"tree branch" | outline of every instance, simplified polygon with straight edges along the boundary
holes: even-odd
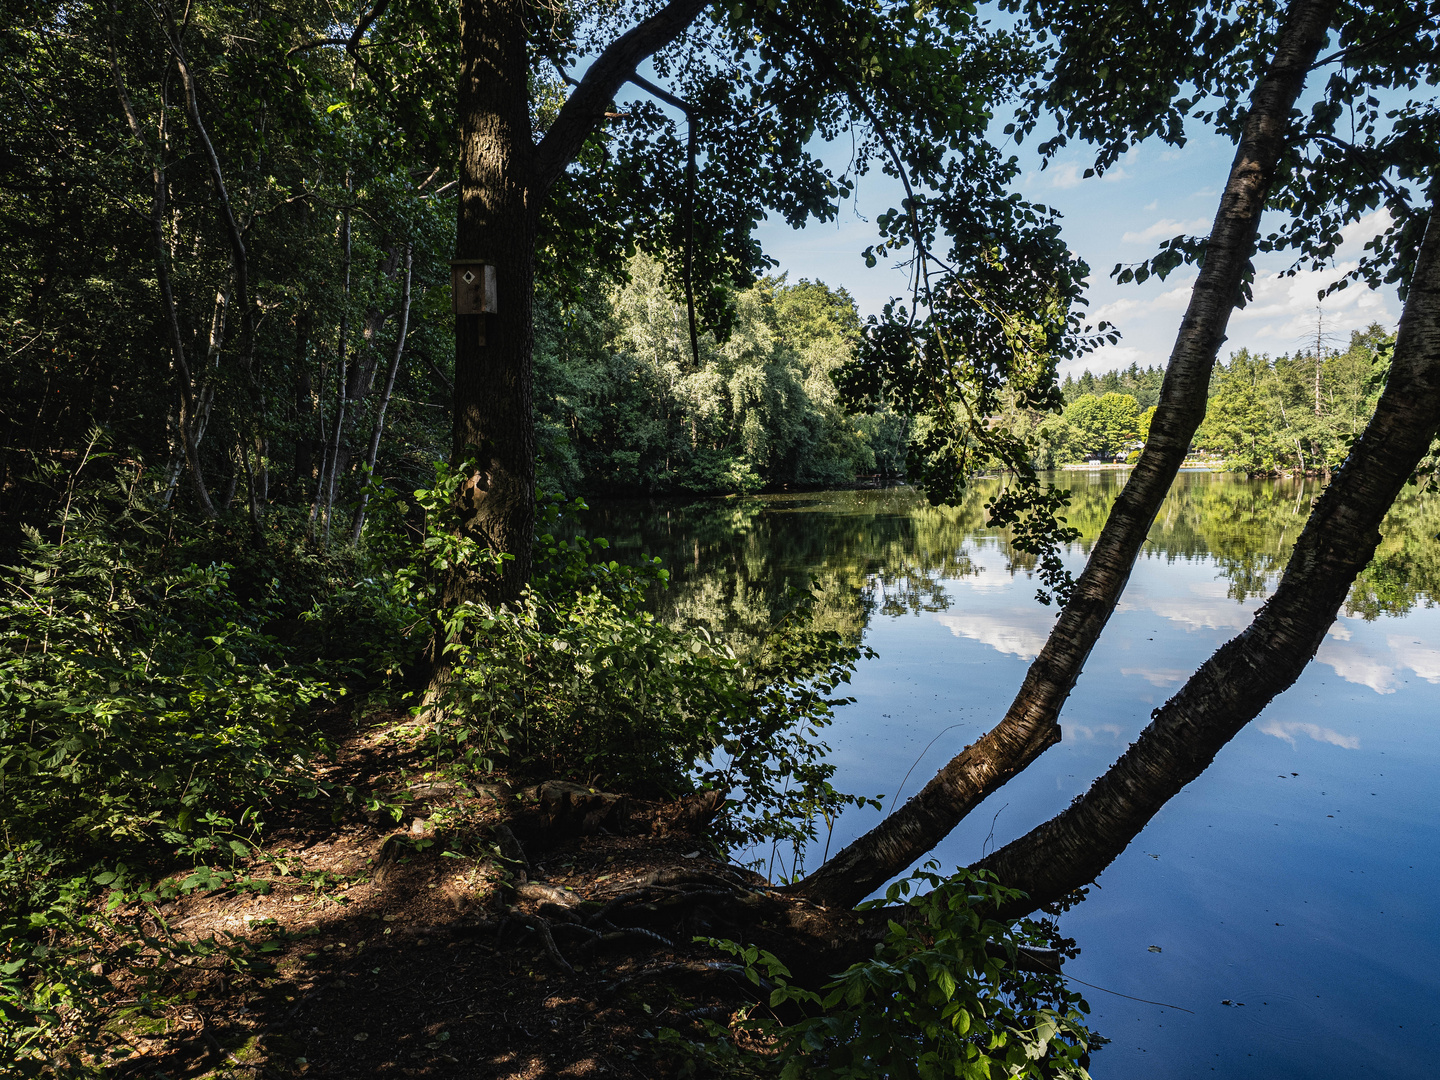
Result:
[[[286,54],[287,58],[299,52],[331,45],[343,45],[348,53],[353,55],[360,46],[362,37],[369,28],[384,12],[390,0],[378,0],[374,7],[357,22],[354,32],[349,38],[329,37],[314,39],[291,48]]]
[[[536,150],[532,186],[536,195],[542,195],[553,186],[593,131],[620,87],[631,78],[640,63],[681,36],[695,22],[709,0],[672,0],[665,7],[612,42],[592,64],[578,86],[567,100]]]
[[[906,193],[905,205],[918,261],[918,269],[912,300],[912,309],[919,306],[919,295],[922,290],[929,296],[929,263],[931,257],[920,228],[917,208],[919,204],[912,189],[909,174],[895,146],[888,128],[879,117],[856,83],[844,73],[818,40],[778,13],[766,11],[767,16],[783,30],[798,40],[813,62],[827,67],[834,78],[844,89],[848,98],[865,116],[875,134],[885,148]]]
[[[185,95],[188,116],[203,150],[217,197],[230,244],[235,267],[237,302],[240,306],[248,338],[253,339],[253,317],[248,296],[248,254],[241,229],[226,188],[221,162],[205,127],[198,106],[198,87],[180,40],[180,35],[171,20],[168,27],[167,42],[176,59]],[[248,340],[242,348],[247,365],[254,340]]]
[[[698,344],[698,327],[693,280],[694,219],[697,179],[697,137],[694,110],[687,102],[637,74],[632,73],[627,80],[663,102],[682,112],[686,117],[687,141],[685,229],[682,272],[687,304],[688,325],[693,362],[697,370],[701,366]]]

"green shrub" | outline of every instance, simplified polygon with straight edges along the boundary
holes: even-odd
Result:
[[[0,585],[0,809],[7,852],[32,841],[65,850],[68,861],[184,838],[206,812],[262,804],[286,783],[303,782],[320,743],[296,721],[308,704],[334,691],[308,668],[290,668],[278,641],[257,629],[269,614],[264,602],[243,607],[231,591],[226,565],[187,565],[163,572],[155,567],[155,517],[131,501],[96,500],[87,509],[72,505],[48,538],[28,528],[22,565],[9,568]]]
[[[517,603],[497,607],[469,601],[436,611],[435,633],[443,645],[449,672],[444,699],[434,704],[436,749],[485,771],[499,765],[536,775],[567,775],[616,789],[658,796],[711,787],[727,793],[718,838],[733,844],[783,839],[799,849],[816,834],[815,821],[859,800],[834,791],[818,732],[830,723],[836,687],[848,680],[859,651],[832,634],[807,629],[808,596],[798,597],[791,616],[776,626],[761,659],[745,663],[703,631],[671,628],[643,609],[648,591],[668,580],[657,559],[630,566],[604,560],[605,541],[557,540],[553,532],[566,508],[552,501],[542,511],[534,584]],[[457,474],[441,466],[434,489],[416,493],[429,522],[418,560],[406,573],[418,607],[435,601],[443,574],[456,565],[484,566],[488,557],[447,523]]]
[[[1089,1006],[1057,977],[1021,973],[1014,964],[1018,947],[1048,944],[1041,926],[1032,922],[1000,922],[987,914],[1019,895],[985,874],[962,871],[947,879],[935,874],[934,865],[890,887],[884,900],[861,906],[876,913],[902,902],[910,908],[906,919],[889,918],[887,935],[871,959],[854,964],[817,992],[788,983],[789,972],[771,953],[725,941],[708,942],[738,957],[757,988],[769,982],[768,1009],[801,1013],[801,1019],[784,1022],[765,1009],[747,1010],[739,1025],[750,1035],[746,1044],[767,1046],[767,1052],[740,1049],[718,1025],[707,1025],[710,1039],[688,1040],[673,1030],[661,1033],[662,1044],[688,1060],[689,1071],[802,1080],[937,1080],[948,1076],[976,1080],[1088,1080],[1085,1063],[1092,1036],[1082,1023]],[[912,882],[924,883],[930,891],[910,898]]]

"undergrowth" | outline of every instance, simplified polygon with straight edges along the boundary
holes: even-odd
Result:
[[[646,592],[666,582],[657,560],[628,566],[606,558],[604,541],[556,540],[555,527],[584,504],[545,503],[533,585],[516,604],[443,603],[445,576],[459,567],[486,574],[496,560],[459,536],[452,509],[458,473],[440,466],[435,485],[407,500],[377,489],[364,545],[329,552],[311,543],[303,520],[274,512],[259,531],[236,517],[196,524],[158,507],[134,473],[112,463],[107,480],[97,476],[107,453],[93,448],[62,484],[62,510],[52,522],[27,528],[19,558],[0,579],[0,1057],[27,1073],[80,1074],[93,1067],[96,1034],[113,1009],[108,981],[92,972],[98,950],[145,967],[144,979],[181,960],[175,943],[105,913],[135,902],[145,911],[174,891],[261,888],[244,870],[264,838],[265,821],[301,800],[327,796],[337,815],[386,806],[381,795],[328,786],[320,772],[332,752],[318,713],[345,695],[412,711],[437,769],[475,779],[501,767],[512,775],[561,776],[657,798],[711,786],[728,795],[717,825],[718,843],[785,841],[800,849],[815,833],[815,820],[857,800],[834,791],[819,737],[857,655],[834,636],[811,632],[803,594],[758,655],[744,661],[702,632],[671,628],[645,610]],[[438,641],[453,675],[439,704],[418,702],[416,671]],[[239,964],[220,944],[206,953]]]
[[[934,865],[890,886],[884,899],[861,904],[861,910],[887,919],[887,933],[871,958],[851,965],[817,992],[789,982],[790,972],[770,952],[728,941],[705,941],[740,960],[762,1003],[741,1010],[729,1027],[705,1020],[700,1038],[664,1028],[657,1044],[677,1059],[681,1075],[824,1080],[1000,1080],[1088,1080],[1088,1051],[1098,1039],[1085,1028],[1086,1002],[1057,976],[1021,972],[1015,963],[1020,948],[1049,945],[1052,937],[1035,921],[1001,922],[989,914],[1020,894],[999,884],[986,872],[963,871],[944,879]]]

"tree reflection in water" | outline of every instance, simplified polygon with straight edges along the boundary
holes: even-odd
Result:
[[[815,586],[815,629],[837,631],[847,642],[858,644],[871,615],[945,611],[952,604],[943,582],[980,573],[972,557],[986,547],[1000,551],[1009,574],[1030,576],[1034,560],[1009,548],[1008,530],[987,529],[985,505],[1001,487],[1001,477],[976,480],[963,506],[935,507],[912,488],[794,493],[702,500],[631,500],[596,503],[580,522],[587,535],[607,537],[617,559],[658,556],[671,574],[670,588],[655,597],[656,612],[666,619],[708,629],[744,652]],[[1312,478],[1247,479],[1230,473],[1182,472],[1156,519],[1142,559],[1212,560],[1233,601],[1265,597],[1276,580],[1323,482]],[[1433,604],[1440,575],[1440,500],[1416,487],[1407,489],[1388,517],[1378,555],[1353,588],[1345,614],[1371,619]],[[1075,569],[1094,543],[1126,473],[1117,470],[1053,473],[1049,480],[1072,490],[1068,520],[1081,534],[1070,550]]]

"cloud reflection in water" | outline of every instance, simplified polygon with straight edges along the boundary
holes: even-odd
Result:
[[[1295,734],[1303,734],[1316,741],[1330,744],[1347,749],[1360,749],[1359,737],[1343,735],[1329,728],[1306,722],[1282,722],[1271,718],[1260,725],[1259,730],[1263,733],[1284,740],[1295,746]]]

